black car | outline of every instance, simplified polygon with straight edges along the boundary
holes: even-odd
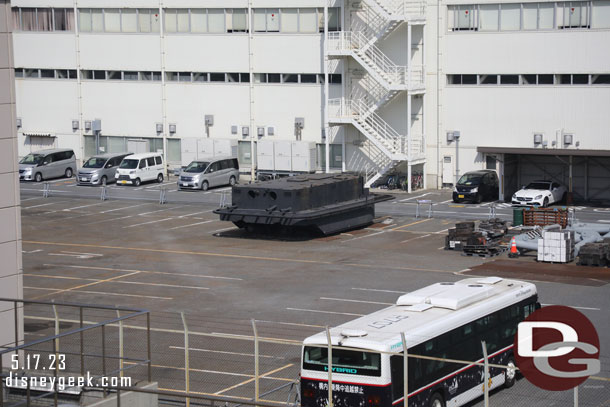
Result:
[[[479,170],[481,171],[466,172],[459,180],[453,191],[453,202],[457,203],[464,201],[479,203],[485,200],[497,200],[499,195],[499,181],[496,172],[492,170]]]

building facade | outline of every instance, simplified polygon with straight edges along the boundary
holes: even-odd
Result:
[[[18,149],[16,129],[14,73],[12,41],[11,34],[11,8],[8,0],[0,0],[0,152],[0,218],[0,256],[2,263],[0,270],[0,298],[19,299],[23,298],[23,279],[20,209],[20,200],[17,158]],[[22,306],[18,303],[16,311],[14,303],[10,302],[0,302],[0,347],[11,347],[23,340],[23,319]],[[10,362],[10,355],[4,355],[2,366],[7,366]]]
[[[164,151],[169,164],[178,165],[207,150],[207,139],[235,140],[241,167],[247,171],[257,159],[256,145],[260,140],[303,141],[315,146],[317,171],[358,171],[365,174],[368,186],[381,181],[386,174],[400,174],[434,188],[453,185],[460,174],[473,169],[494,168],[500,173],[504,195],[532,179],[551,178],[570,185],[577,199],[606,199],[610,120],[605,112],[610,106],[610,3],[606,0],[582,2],[478,2],[411,0],[205,0],[55,0],[52,8],[40,0],[12,0],[15,54],[19,155],[48,146],[74,148],[79,160],[100,150],[110,152],[127,150],[130,139],[145,139],[150,151]],[[101,119],[101,133],[95,136],[90,122]]]

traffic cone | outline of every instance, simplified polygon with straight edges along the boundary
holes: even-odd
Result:
[[[508,256],[510,257],[508,258],[518,258],[519,256],[519,254],[516,243],[516,239],[513,235],[513,237],[511,241],[510,251]]]

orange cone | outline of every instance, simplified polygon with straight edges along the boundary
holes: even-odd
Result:
[[[513,237],[511,241],[511,245],[509,255],[510,258],[515,258],[519,257],[519,254],[516,243],[516,239],[513,235]]]

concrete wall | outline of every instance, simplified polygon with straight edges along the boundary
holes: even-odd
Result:
[[[2,262],[0,269],[0,297],[11,298],[23,298],[20,204],[17,158],[17,148],[15,110],[15,100],[13,52],[11,33],[10,6],[8,0],[0,0],[0,192],[0,258]],[[13,346],[15,341],[15,332],[14,309],[12,304],[0,303],[0,346]],[[23,315],[19,311],[18,335],[20,341],[23,337]],[[3,366],[8,366],[8,358],[3,361]]]

